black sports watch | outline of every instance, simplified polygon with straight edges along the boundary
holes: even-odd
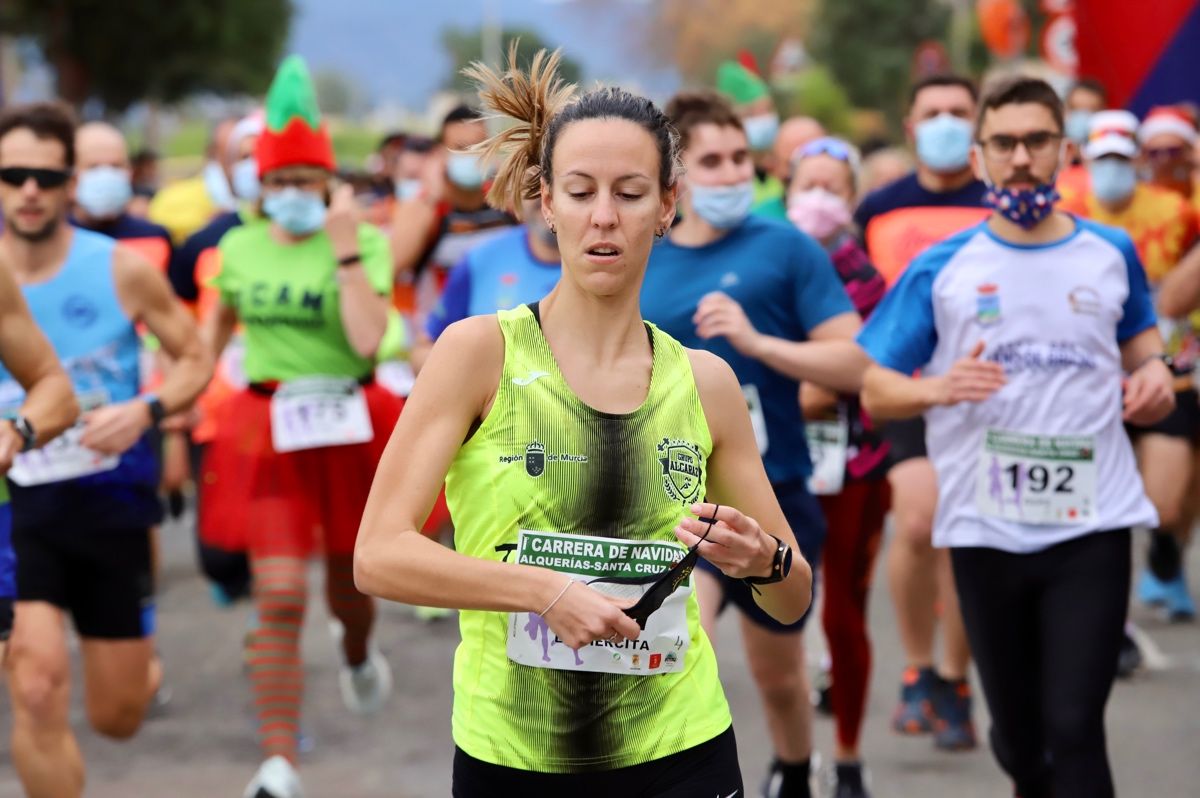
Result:
[[[36,433],[31,423],[26,417],[18,415],[10,420],[14,428],[22,438],[23,442],[21,451],[26,452],[34,448],[36,441]]]
[[[161,401],[157,395],[153,394],[145,394],[140,398],[147,404],[151,417],[153,427],[158,427],[166,416],[166,411]]]
[[[770,575],[763,577],[747,577],[742,580],[750,586],[757,585],[773,584],[784,580],[789,575],[793,560],[793,553],[790,546],[771,534],[770,536],[776,541],[777,545],[774,555]]]

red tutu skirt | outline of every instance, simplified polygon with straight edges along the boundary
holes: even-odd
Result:
[[[224,402],[216,422],[216,432],[205,453],[200,480],[200,538],[205,544],[228,551],[248,550],[252,555],[308,557],[316,552],[331,554],[351,554],[377,466],[404,402],[374,382],[363,388],[374,432],[371,442],[279,453],[273,449],[270,422],[270,396],[244,389]]]

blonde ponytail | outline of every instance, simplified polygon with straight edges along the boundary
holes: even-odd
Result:
[[[576,88],[574,84],[565,84],[557,73],[562,51],[550,53],[543,49],[536,52],[527,74],[517,66],[517,40],[510,44],[507,69],[501,74],[481,62],[474,62],[462,72],[476,83],[485,106],[494,113],[490,116],[516,123],[471,149],[486,161],[501,158],[499,168],[487,196],[488,203],[498,208],[519,210],[521,201],[539,196],[543,149],[547,130],[552,119],[571,100]]]

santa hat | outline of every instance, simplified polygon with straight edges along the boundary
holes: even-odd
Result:
[[[1088,140],[1083,149],[1084,158],[1093,160],[1110,155],[1117,155],[1131,160],[1139,152],[1136,138],[1138,130],[1138,121],[1135,115],[1125,110],[1105,110],[1093,114],[1090,121]]]
[[[258,140],[255,153],[260,177],[276,169],[292,166],[312,166],[335,172],[335,163],[331,139],[326,124],[321,120],[314,87],[303,58],[293,55],[284,59],[277,71],[267,95],[265,105],[265,128]]]
[[[1152,138],[1162,134],[1169,134],[1182,138],[1188,145],[1195,144],[1199,135],[1195,119],[1182,108],[1171,106],[1163,106],[1150,109],[1138,132],[1139,140],[1143,145]]]

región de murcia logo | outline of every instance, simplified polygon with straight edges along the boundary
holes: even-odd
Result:
[[[588,463],[588,455],[563,453],[547,453],[546,448],[540,441],[534,440],[526,446],[524,453],[511,455],[501,455],[498,461],[502,464],[509,464],[523,461],[527,475],[536,478],[541,476],[545,471],[547,463],[573,463],[577,464]]]
[[[703,479],[703,457],[698,446],[690,442],[673,438],[663,438],[662,442],[657,445],[658,461],[662,467],[663,483],[666,493],[672,500],[690,504],[698,499]]]

